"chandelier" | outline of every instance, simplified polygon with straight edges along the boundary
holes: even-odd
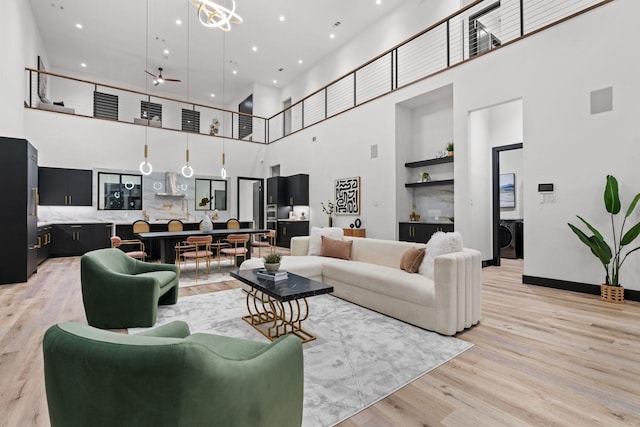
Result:
[[[235,12],[236,7],[235,0],[232,0],[232,8],[231,10],[210,0],[191,0],[192,4],[198,7],[197,12],[199,20],[204,26],[209,27],[218,28],[224,31],[228,31],[231,29],[230,24],[239,24],[243,22],[242,18]]]

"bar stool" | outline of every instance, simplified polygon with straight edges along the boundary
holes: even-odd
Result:
[[[227,220],[226,224],[226,228],[229,229],[240,229],[240,224],[238,220],[234,218]]]
[[[182,221],[175,219],[168,221],[167,227],[168,231],[183,231],[184,227]]]

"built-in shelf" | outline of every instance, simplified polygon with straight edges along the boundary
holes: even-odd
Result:
[[[434,165],[439,164],[450,163],[454,161],[454,156],[449,156],[447,157],[437,158],[419,161],[405,163],[405,167],[414,168]]]
[[[454,180],[453,179],[449,179],[447,180],[435,180],[422,182],[412,183],[407,183],[406,182],[405,187],[409,188],[410,187],[424,187],[442,185],[450,185],[454,184]]]

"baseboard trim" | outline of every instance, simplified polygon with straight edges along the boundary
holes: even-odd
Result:
[[[535,276],[523,275],[522,280],[523,284],[528,284],[547,287],[564,290],[589,294],[600,295],[600,286],[578,282],[574,282]],[[640,291],[635,290],[625,289],[625,299],[633,301],[640,301]]]

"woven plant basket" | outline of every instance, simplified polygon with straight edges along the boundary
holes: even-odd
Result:
[[[624,288],[621,286],[612,286],[601,284],[601,300],[607,302],[616,303],[620,304],[624,303]]]

